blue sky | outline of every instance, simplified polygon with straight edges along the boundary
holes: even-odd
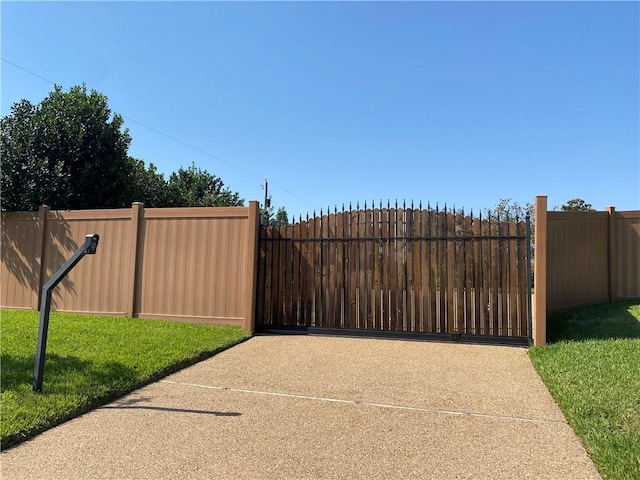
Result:
[[[493,206],[507,196],[520,203],[533,202],[536,194],[547,194],[550,208],[579,196],[600,210],[611,204],[619,210],[640,209],[640,10],[638,2],[239,2],[93,2],[1,2],[1,112],[5,116],[13,103],[23,98],[39,103],[54,86],[6,62],[10,62],[66,87],[83,83],[107,96],[112,110],[123,115],[133,140],[130,154],[156,166],[166,174],[193,163],[216,175],[246,200],[262,200],[265,177],[275,206],[285,206],[291,215],[358,201],[419,200],[476,210]],[[177,142],[138,124],[133,119],[181,141]]]

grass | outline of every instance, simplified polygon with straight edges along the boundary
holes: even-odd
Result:
[[[186,366],[201,360],[244,340],[250,336],[249,332],[238,328],[112,317],[107,317],[62,313],[51,313],[42,393],[37,394],[32,391],[33,372],[39,319],[39,312],[2,310],[0,320],[2,349],[0,364],[1,396],[0,440],[2,449],[8,448],[45,430]]]
[[[597,468],[604,479],[640,479],[640,300],[613,303],[577,309],[549,316],[547,323],[549,345],[542,347],[536,347],[529,350],[532,362],[573,429],[582,440]]]

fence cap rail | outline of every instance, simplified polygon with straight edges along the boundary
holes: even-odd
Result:
[[[66,220],[94,220],[109,219],[113,220],[122,219],[130,219],[131,215],[131,208],[125,208],[123,209],[106,209],[84,210],[51,210],[47,211],[46,216],[47,221]]]
[[[171,208],[145,208],[144,213],[144,218],[152,218],[156,219],[161,218],[215,218],[219,217],[230,218],[248,218],[249,214],[249,207],[173,207]]]
[[[572,211],[548,211],[547,214],[548,220],[568,220],[573,219],[577,220],[594,219],[598,219],[600,218],[605,219],[609,218],[609,213],[605,211],[606,212],[596,211],[578,211],[580,212]]]
[[[631,211],[616,211],[615,214],[616,218],[629,219],[640,219],[640,210],[633,210]]]

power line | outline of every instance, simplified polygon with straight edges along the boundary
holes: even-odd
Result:
[[[123,114],[119,114],[124,118],[167,138],[175,142],[183,145],[196,151],[240,170],[263,180],[267,176],[261,175],[210,153],[158,130]],[[27,69],[4,58],[0,57],[1,60],[40,79],[52,84],[53,86],[61,85],[32,71]],[[284,192],[316,209],[316,206],[275,182],[271,181],[271,184],[279,188]],[[67,90],[69,88],[63,87]]]
[[[3,61],[13,66],[26,72],[43,80],[54,85],[58,85],[56,83],[42,76],[23,67],[0,57]]]
[[[165,133],[136,120],[123,114],[121,114],[122,117],[128,120],[144,127],[173,141],[174,141],[190,148],[200,153],[208,156],[215,159],[239,169],[247,173],[255,176],[264,180],[264,176],[255,173],[242,167],[241,167],[214,155],[199,148],[182,141]]]

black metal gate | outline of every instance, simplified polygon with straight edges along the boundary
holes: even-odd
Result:
[[[287,330],[358,335],[380,335],[527,344],[531,337],[531,272],[530,219],[472,216],[460,211],[418,206],[383,206],[367,208],[366,203],[363,209],[335,211],[298,221],[288,226],[263,226],[260,230],[257,305],[257,329],[262,330]]]

